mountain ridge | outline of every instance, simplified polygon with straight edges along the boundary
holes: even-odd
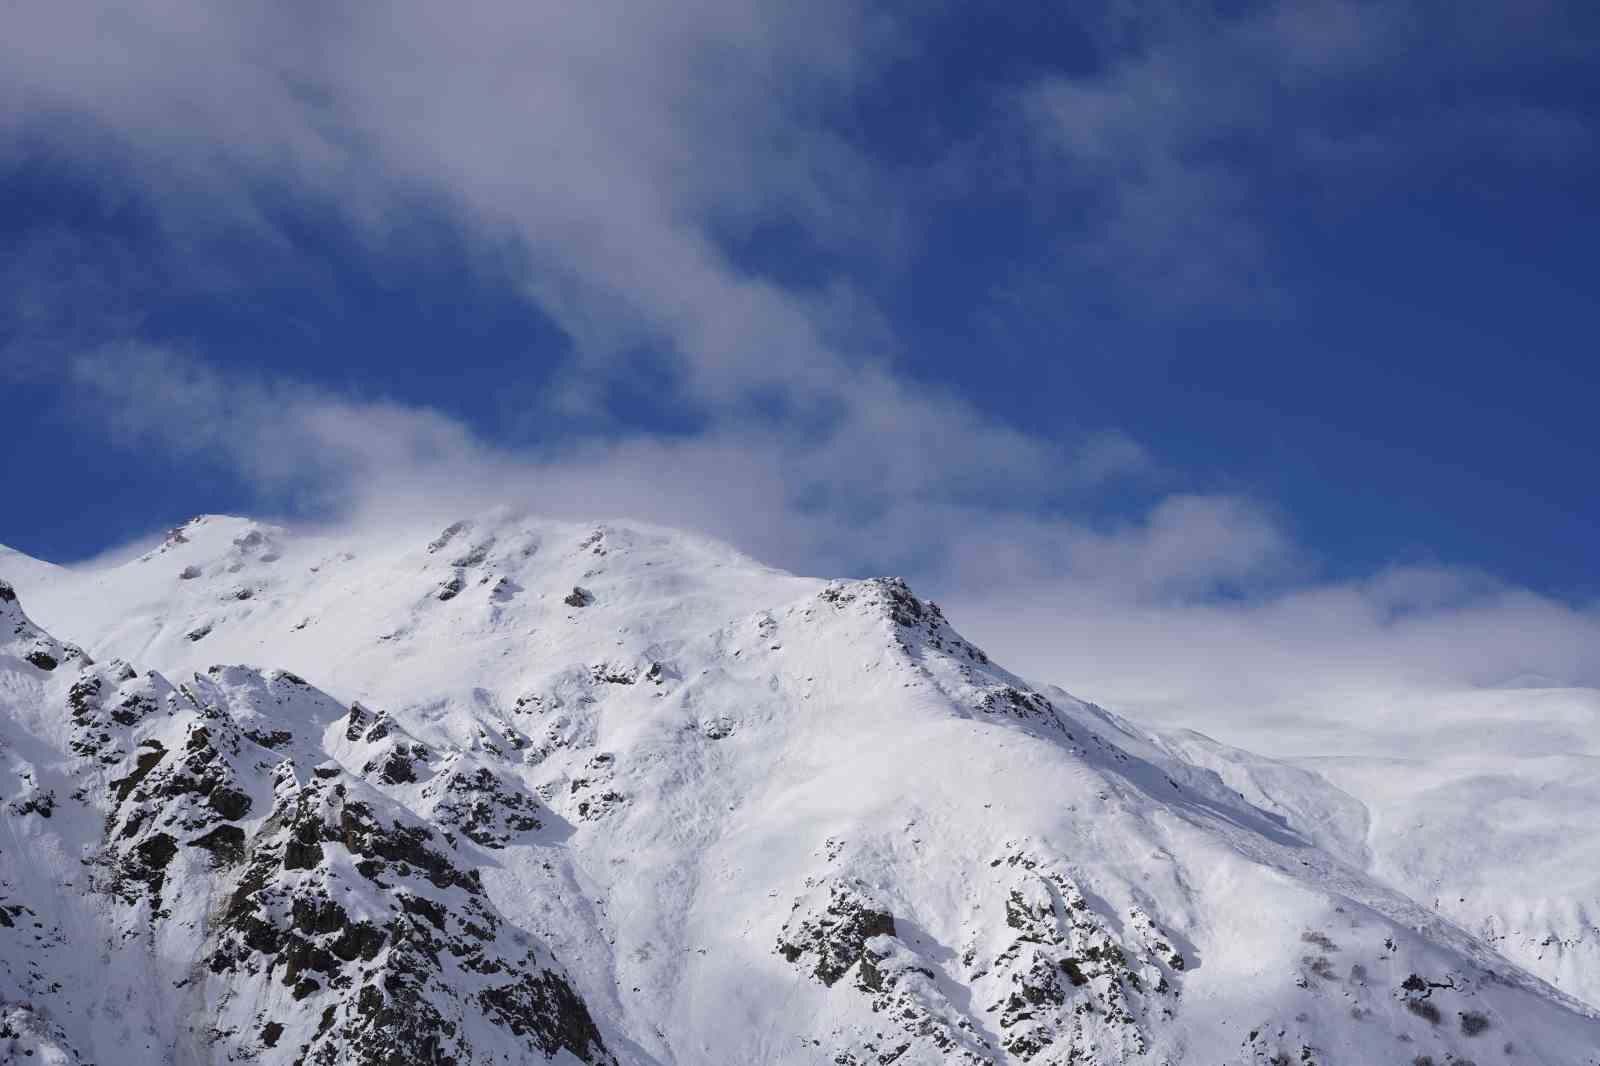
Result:
[[[7,817],[34,854],[87,855],[149,877],[150,834],[166,820],[226,834],[240,861],[214,867],[214,852],[174,833],[170,855],[210,897],[296,892],[311,868],[322,894],[255,939],[303,955],[290,994],[311,960],[365,988],[347,967],[382,967],[431,918],[412,914],[379,944],[339,942],[322,898],[401,891],[435,900],[446,928],[467,927],[475,906],[528,944],[530,988],[557,974],[594,1025],[548,1025],[565,1043],[514,1045],[480,999],[436,1010],[472,1040],[407,1043],[421,1061],[497,1061],[518,1045],[563,1061],[682,1062],[1353,1062],[1442,1060],[1580,1062],[1600,1041],[1593,1013],[1291,828],[1289,816],[1248,802],[1211,770],[1107,712],[1004,672],[897,578],[827,583],[774,572],[709,542],[615,524],[572,527],[501,512],[396,543],[309,541],[240,519],[192,522],[140,560],[44,595],[52,619],[79,618],[105,692],[157,682],[112,660],[135,650],[180,681],[149,700],[180,711],[99,725],[119,747],[87,753],[47,723],[74,715],[66,647],[49,672],[27,662],[20,629],[6,650],[7,757],[27,764],[37,795],[51,779],[83,809],[77,839],[6,789]],[[163,1055],[315,1056],[327,1033],[361,1034],[360,994],[322,986],[304,1001],[335,1011],[327,1031],[292,1023],[299,1000],[263,999],[237,945],[187,1025],[220,1003],[267,1003],[225,1033],[162,1030]],[[185,752],[196,727],[226,735],[255,760],[228,764],[244,785],[213,782],[204,802],[148,797],[147,824],[125,837],[124,802],[159,785],[162,759],[131,785],[144,739]],[[414,853],[403,885],[356,869],[406,852],[388,836],[427,831],[452,873]],[[381,815],[346,833],[327,814],[305,821],[337,786]],[[183,932],[166,917],[138,934],[217,958],[223,934]],[[264,671],[197,662],[260,650],[294,660]],[[512,965],[497,934],[459,956]],[[96,923],[137,921],[99,892]],[[208,931],[230,912],[210,902],[199,910]]]

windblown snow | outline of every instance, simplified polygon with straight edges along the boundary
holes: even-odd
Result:
[[[571,526],[498,511],[410,533],[318,537],[222,515],[195,518],[137,561],[77,571],[0,550],[0,557],[0,970],[0,1060],[56,1064],[223,1063],[1010,1064],[1382,1065],[1600,1064],[1600,957],[1574,949],[1557,968],[1484,932],[1482,914],[1425,897],[1416,886],[1470,862],[1471,827],[1447,801],[1473,802],[1469,759],[1451,776],[1390,783],[1373,759],[1325,767],[1269,761],[1192,734],[1153,735],[1095,706],[1008,673],[898,579],[826,582],[775,572],[706,539],[632,525]],[[1393,811],[1426,811],[1455,842],[1432,850],[1400,847]],[[1593,871],[1573,870],[1554,891],[1594,899]],[[1508,910],[1533,896],[1481,894]]]

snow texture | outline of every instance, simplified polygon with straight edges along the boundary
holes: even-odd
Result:
[[[110,568],[73,571],[0,551],[0,838],[0,1062],[149,1063],[1031,1064],[1284,1064],[1337,1066],[1600,1063],[1600,955],[1576,946],[1549,968],[1512,934],[1417,890],[1473,866],[1474,816],[1514,841],[1509,818],[1464,813],[1509,802],[1460,763],[1395,775],[1375,761],[1275,763],[1192,733],[1154,735],[1098,707],[1007,673],[897,578],[830,583],[778,573],[699,537],[631,525],[574,526],[491,512],[438,528],[330,539],[225,516],[197,517],[140,559]],[[1477,886],[1503,919],[1533,929],[1540,916],[1497,875],[1501,853]],[[1449,843],[1407,844],[1403,817],[1425,810]],[[1558,920],[1588,921],[1577,901]]]

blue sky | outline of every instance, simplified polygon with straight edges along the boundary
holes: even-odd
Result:
[[[0,541],[49,559],[82,559],[205,510],[333,519],[388,502],[510,498],[571,513],[613,513],[693,525],[797,570],[920,572],[939,589],[1076,580],[1108,601],[1265,605],[1424,573],[1456,584],[1365,606],[1378,616],[1521,595],[1590,624],[1600,584],[1594,561],[1600,313],[1592,258],[1600,236],[1598,15],[1584,3],[1359,3],[788,5],[752,0],[658,5],[483,3],[403,14],[277,4],[173,5],[156,14],[88,4],[23,13],[0,46],[1,377],[11,446],[0,454]]]

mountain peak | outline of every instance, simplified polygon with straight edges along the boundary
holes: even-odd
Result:
[[[69,1063],[126,1057],[124,1017],[140,1016],[144,1057],[220,1062],[555,1061],[657,1066],[717,1062],[1034,1066],[1296,1061],[1304,1066],[1387,1061],[1398,1042],[1412,1058],[1476,1062],[1514,1037],[1523,1061],[1575,1062],[1600,1042],[1600,1022],[1469,935],[1317,843],[1279,809],[1256,807],[1209,768],[1099,709],[1006,672],[898,577],[822,582],[772,571],[701,538],[622,523],[572,524],[498,511],[390,534],[303,536],[225,515],[193,520],[138,562],[36,582],[26,596],[49,628],[87,640],[105,665],[75,658],[23,614],[13,589],[0,605],[23,624],[0,650],[0,765],[11,835],[0,898],[0,938],[37,934],[23,950],[0,950],[1,1050]],[[46,671],[25,658],[38,642],[57,661]]]
[[[237,558],[274,555],[276,541],[287,535],[286,529],[239,516],[214,514],[201,514],[168,531],[157,547],[139,557],[138,562],[145,563],[171,553],[179,553],[188,558],[227,555]]]

